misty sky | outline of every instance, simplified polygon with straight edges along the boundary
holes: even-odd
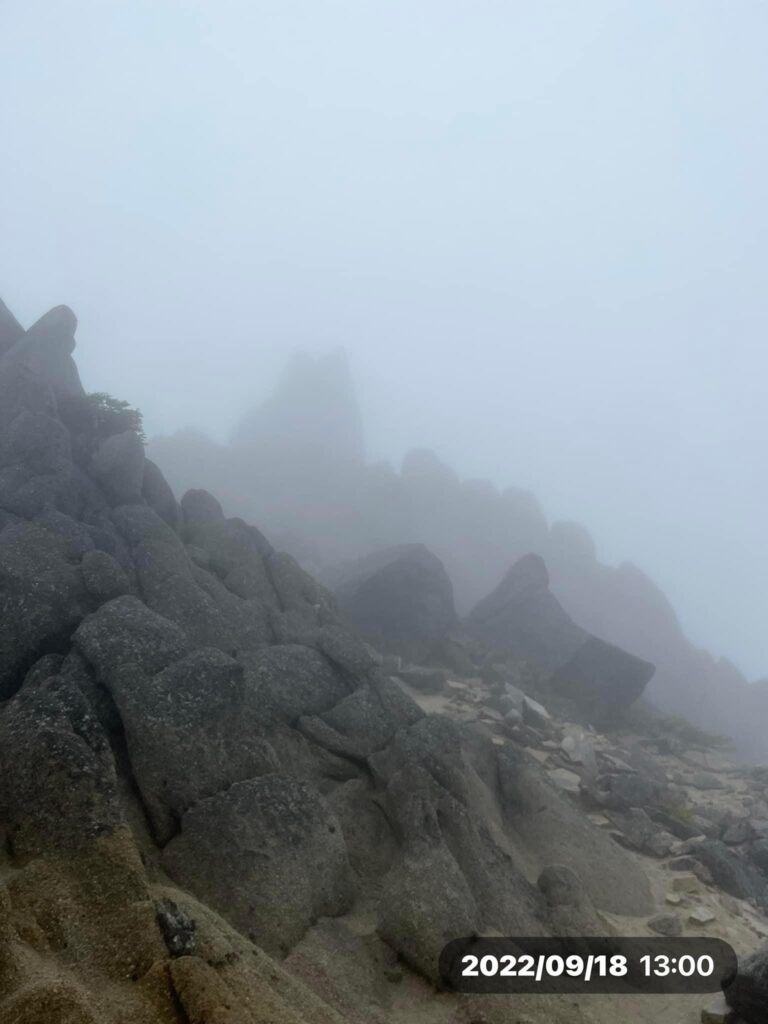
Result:
[[[605,561],[634,560],[666,588],[692,638],[754,675],[768,674],[768,617],[766,335],[768,8],[761,0],[464,0],[215,0],[0,0],[0,294],[25,325],[59,301],[72,305],[80,319],[78,358],[85,386],[127,398],[143,409],[150,434],[192,423],[223,439],[244,409],[268,393],[287,350],[344,344],[350,352],[367,424],[369,453],[398,461],[411,445],[432,446],[462,473],[535,489],[550,517],[578,519],[590,527]]]

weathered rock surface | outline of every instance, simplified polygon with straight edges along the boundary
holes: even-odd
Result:
[[[768,879],[744,857],[742,857],[719,840],[706,839],[696,846],[696,858],[707,867],[718,886],[731,895],[744,899],[753,898],[761,907],[768,907]]]
[[[67,307],[62,305],[53,308],[24,333],[0,358],[0,374],[8,367],[15,365],[24,367],[31,371],[49,386],[57,398],[80,396],[84,393],[72,355],[75,345],[74,336],[77,324],[76,315]]]
[[[653,665],[595,637],[589,637],[566,663],[554,673],[551,684],[554,689],[558,690],[589,710],[592,721],[610,720],[617,712],[633,703],[643,692],[655,671]]]
[[[190,806],[229,787],[233,783],[275,770],[275,756],[264,739],[253,701],[247,701],[243,666],[217,649],[200,648],[151,677],[134,665],[123,665],[109,675],[106,685],[121,716],[133,772],[159,842],[166,842],[178,829],[178,823]]]
[[[552,925],[553,933],[565,937],[570,936],[591,935],[598,936],[610,934],[612,930],[596,911],[577,874],[570,868],[564,865],[548,865],[540,875],[536,883],[547,901],[549,918]]]
[[[170,526],[175,529],[179,527],[181,520],[181,510],[171,488],[157,465],[148,458],[143,459],[143,475],[141,487],[141,494],[148,505]]]
[[[52,850],[77,850],[88,847],[100,836],[115,830],[123,820],[117,793],[116,769],[107,739],[84,697],[77,687],[57,675],[35,679],[34,671],[28,682],[4,708],[0,720],[0,819],[9,827],[8,838],[15,856],[24,857]]]
[[[512,566],[496,589],[473,608],[465,622],[468,632],[490,649],[538,664],[546,671],[553,671],[567,663],[587,639],[588,634],[573,622],[551,592],[549,586],[549,575],[542,558],[532,554],[521,559]]]
[[[649,918],[655,910],[640,857],[623,849],[585,811],[602,803],[606,826],[635,828],[643,856],[666,831],[637,808],[668,813],[660,798],[672,789],[639,752],[607,751],[604,738],[579,726],[563,726],[548,696],[524,691],[526,677],[483,651],[483,680],[474,675],[475,644],[456,634],[449,587],[431,557],[405,559],[425,586],[389,562],[374,573],[401,594],[414,641],[424,652],[456,648],[449,672],[407,665],[368,646],[343,625],[334,596],[243,520],[227,518],[215,497],[196,489],[177,502],[157,467],[145,459],[138,433],[104,435],[71,361],[75,317],[62,307],[25,332],[0,308],[0,843],[0,1019],[27,1024],[180,1024],[367,1024],[392,1019],[391,984],[414,970],[436,983],[441,946],[461,934],[583,934],[609,931],[602,912]],[[709,853],[679,849],[721,884],[761,901],[762,784],[756,775],[752,805],[690,808],[679,784],[674,807],[717,837]],[[358,1011],[329,992],[332,955],[375,950],[361,972],[381,1002]],[[549,616],[561,657],[576,658],[590,640],[558,613],[535,559],[522,588]],[[583,674],[569,684],[584,706],[591,698],[593,657],[615,658],[592,645]],[[610,684],[625,702],[632,669],[622,658]],[[253,943],[298,969],[303,962],[307,989]],[[573,794],[563,794],[550,782],[558,772],[574,776]],[[460,1004],[450,1014],[479,1020],[473,1004]]]
[[[145,473],[143,444],[136,433],[131,430],[105,438],[94,454],[91,464],[91,473],[103,488],[106,494],[117,504],[132,503],[140,500]]]
[[[501,655],[532,663],[550,675],[550,686],[576,703],[594,721],[607,720],[638,698],[653,675],[654,667],[649,663],[593,636],[575,624],[550,590],[548,571],[541,556],[529,554],[513,565],[497,588],[474,607],[467,618],[465,625],[470,636]]]
[[[249,937],[270,952],[285,954],[319,916],[340,914],[351,906],[353,895],[350,866],[340,824],[322,797],[304,782],[279,774],[271,774],[235,784],[224,792],[198,803],[183,817],[181,834],[166,847],[162,860],[175,879],[191,889]]]
[[[8,696],[18,688],[26,670],[41,654],[68,649],[70,635],[83,617],[96,605],[87,589],[76,552],[72,551],[66,540],[39,522],[12,523],[0,532],[0,697]]]
[[[440,560],[423,545],[415,544],[390,548],[328,571],[325,578],[334,591],[340,608],[347,619],[370,641],[383,649],[399,653],[420,662],[447,636],[456,623],[452,584]]]
[[[130,583],[126,574],[117,561],[105,551],[93,550],[84,554],[81,563],[81,570],[85,586],[89,593],[99,601],[106,602],[124,595],[130,591]]]
[[[104,604],[93,614],[84,619],[72,637],[76,646],[106,684],[114,673],[127,665],[134,665],[152,675],[189,653],[192,645],[182,630],[173,623],[152,611],[138,598],[127,595]]]

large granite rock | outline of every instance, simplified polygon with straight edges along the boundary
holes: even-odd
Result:
[[[199,803],[183,817],[181,833],[164,849],[163,862],[173,877],[198,895],[269,952],[284,956],[318,917],[339,915],[350,908],[353,896],[351,871],[339,822],[319,793],[301,780],[276,773],[234,784],[229,790]]]
[[[86,587],[80,567],[78,553],[62,535],[46,527],[44,521],[12,523],[0,532],[0,699],[13,693],[20,685],[25,671],[38,657],[46,653],[68,649],[70,636],[83,617],[94,608],[96,603]]]
[[[83,695],[75,685],[56,675],[50,677],[42,666],[42,671],[33,671],[24,687],[0,712],[0,820],[8,825],[10,847],[16,857],[28,857],[37,854],[81,850],[122,824],[115,765],[107,739]]]
[[[440,560],[420,543],[391,548],[337,567],[326,574],[326,580],[333,589],[340,608],[348,621],[376,646],[399,653],[418,661],[426,657],[456,624],[452,584]]]
[[[109,675],[107,685],[121,717],[134,778],[140,790],[158,842],[165,843],[178,831],[178,824],[186,810],[194,804],[225,789],[233,783],[275,770],[275,755],[263,738],[256,709],[246,700],[244,672],[241,664],[216,649],[200,648],[151,677],[134,665],[123,665]]]
[[[524,878],[520,864],[489,830],[481,815],[476,814],[474,796],[489,796],[479,783],[473,794],[464,784],[458,797],[445,786],[453,781],[443,771],[448,763],[470,775],[462,755],[460,738],[455,730],[435,728],[437,721],[426,718],[405,732],[411,735],[397,745],[389,764],[394,770],[387,782],[388,818],[394,823],[402,848],[386,879],[379,907],[378,933],[407,963],[434,982],[439,982],[439,953],[448,941],[484,930],[507,934],[543,934],[544,900]]]
[[[218,578],[195,565],[180,538],[153,510],[145,506],[136,504],[121,506],[113,511],[112,518],[129,547],[144,600],[151,609],[178,625],[186,632],[191,642],[206,646],[215,646],[230,653],[234,650],[259,646],[271,636],[264,610],[258,603],[249,606],[226,589]]]
[[[141,489],[142,496],[148,505],[175,530],[179,527],[181,520],[181,510],[170,486],[167,482],[162,472],[156,464],[145,457],[143,461],[143,477]]]
[[[552,688],[575,702],[591,720],[605,719],[631,704],[640,695],[653,674],[655,668],[651,664],[595,637],[576,625],[550,590],[547,568],[541,556],[529,554],[513,565],[497,588],[473,608],[465,623],[468,634],[501,656],[531,663],[549,675]]]
[[[131,430],[109,436],[101,442],[92,459],[90,469],[92,475],[116,504],[133,503],[141,500],[145,471],[144,447],[141,440],[135,431]]]
[[[181,500],[185,540],[207,552],[212,568],[230,591],[243,599],[255,598],[277,610],[278,602],[264,559],[273,553],[273,548],[258,530],[238,519],[226,519],[218,502],[205,491],[194,490],[186,493]]]
[[[655,670],[653,665],[595,637],[589,637],[579,648],[566,664],[556,670],[551,681],[552,687],[588,709],[593,720],[609,719],[613,714],[630,705],[643,693]]]
[[[548,906],[548,914],[553,933],[562,937],[599,936],[609,934],[609,927],[595,909],[594,905],[575,871],[563,864],[547,865],[539,876],[537,884],[544,896]]]
[[[126,595],[104,604],[93,614],[85,618],[74,633],[73,640],[75,645],[103,682],[108,684],[113,675],[126,665],[134,665],[149,674],[153,675],[190,652],[192,644],[180,627],[152,611],[136,597]]]
[[[245,660],[254,693],[254,701],[258,704],[264,721],[278,721],[293,724],[303,715],[313,715],[328,711],[349,695],[351,688],[350,681],[319,652],[312,648],[297,644],[269,646],[250,655]]]
[[[304,734],[318,744],[339,755],[361,761],[385,747],[400,729],[409,727],[424,715],[421,709],[387,676],[378,676],[364,682],[330,709],[319,716],[301,716],[299,726]]]
[[[512,566],[496,589],[473,608],[465,622],[467,631],[488,648],[519,659],[532,661],[545,670],[552,671],[564,664],[573,656],[588,638],[588,634],[572,621],[549,589],[549,577],[543,558],[530,553]]]
[[[753,899],[762,909],[768,909],[768,878],[746,858],[719,840],[708,838],[696,844],[694,853],[696,858],[708,868],[716,884],[727,893],[741,899]]]
[[[0,374],[6,366],[13,363],[25,366],[51,387],[57,399],[84,395],[77,368],[72,356],[75,346],[74,336],[78,321],[71,309],[62,305],[53,308],[41,318],[0,357]]]
[[[409,966],[436,984],[440,984],[439,961],[440,950],[451,940],[475,934],[479,928],[480,916],[468,884],[447,848],[440,843],[432,847],[422,847],[400,862],[389,878],[384,890],[377,927],[378,933]]]

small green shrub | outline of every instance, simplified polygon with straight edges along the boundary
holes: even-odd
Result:
[[[142,415],[140,411],[130,406],[128,402],[117,399],[105,392],[94,392],[87,395],[85,400],[89,405],[94,417],[97,435],[102,439],[110,436],[128,431],[134,431],[141,439],[142,443],[146,443],[146,436],[144,432]]]

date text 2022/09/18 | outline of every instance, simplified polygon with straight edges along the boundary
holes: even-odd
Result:
[[[451,941],[443,950],[440,959],[440,973],[448,988],[467,993],[548,993],[552,994],[595,993],[702,993],[722,990],[736,974],[737,958],[732,948],[722,940],[712,938],[600,937],[550,938],[532,937],[484,938],[473,937]]]

